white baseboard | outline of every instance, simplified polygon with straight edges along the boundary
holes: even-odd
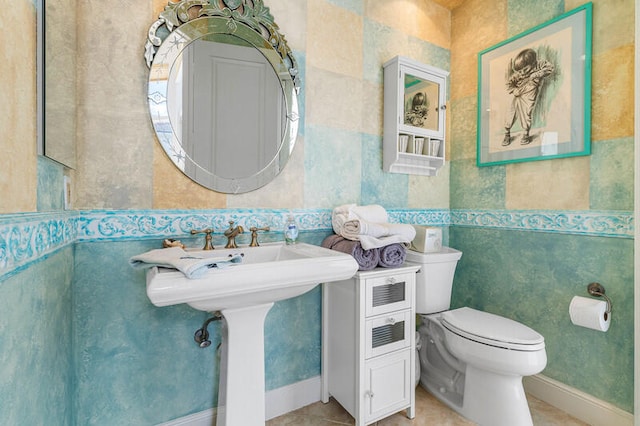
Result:
[[[196,413],[156,425],[159,426],[210,426],[215,425],[216,421],[216,409],[212,408],[214,409],[209,409]]]
[[[320,401],[321,397],[321,376],[317,376],[293,384],[266,392],[266,419],[268,420],[314,403]]]
[[[609,403],[596,398],[588,394],[542,375],[536,375],[523,378],[525,391],[535,397],[545,402],[566,412],[572,416],[593,426],[609,426],[613,425],[622,426],[632,426],[634,419],[633,415]]]
[[[265,415],[267,420],[274,418],[310,404],[320,401],[321,393],[321,377],[317,376],[293,384],[266,392],[265,397],[266,412]],[[210,426],[215,425],[216,413],[216,409],[209,409],[157,425],[160,426]]]

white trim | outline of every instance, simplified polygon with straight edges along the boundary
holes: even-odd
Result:
[[[216,408],[210,409],[179,418],[171,421],[159,424],[156,426],[210,426],[215,425],[216,413]]]
[[[527,393],[557,408],[566,412],[572,416],[593,426],[608,426],[612,425],[623,426],[632,426],[634,419],[633,414],[627,412],[607,402],[601,400],[579,390],[547,377],[543,375],[536,375],[523,378],[523,384]]]
[[[303,407],[314,403],[320,401],[321,391],[321,377],[317,376],[299,382],[266,392],[265,398],[266,408],[266,420],[274,418]],[[208,426],[215,425],[216,421],[216,408],[199,412],[157,425],[158,426]]]
[[[319,401],[321,397],[321,376],[317,376],[286,386],[266,392],[266,420],[271,419]]]

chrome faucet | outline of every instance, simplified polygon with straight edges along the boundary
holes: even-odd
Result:
[[[234,227],[234,221],[229,221],[229,228],[223,232],[225,236],[226,236],[228,240],[225,248],[236,248],[238,247],[235,241],[236,236],[243,233],[244,231],[242,226],[238,226]]]

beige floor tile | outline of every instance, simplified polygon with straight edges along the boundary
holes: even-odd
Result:
[[[416,390],[416,414],[414,420],[408,419],[404,410],[377,422],[374,426],[469,426],[475,424],[450,409],[419,386]],[[355,421],[344,408],[331,397],[329,403],[325,404],[318,402],[268,421],[265,426],[325,426],[354,425]],[[532,396],[528,396],[529,405],[531,410],[534,426],[586,426],[587,424],[576,419],[564,412]]]

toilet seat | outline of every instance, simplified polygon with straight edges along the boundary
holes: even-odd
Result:
[[[519,351],[537,351],[545,349],[544,337],[532,329],[518,322],[496,315],[465,307],[457,309],[443,312],[441,316],[441,324],[450,331],[464,338],[480,343],[500,348]]]

